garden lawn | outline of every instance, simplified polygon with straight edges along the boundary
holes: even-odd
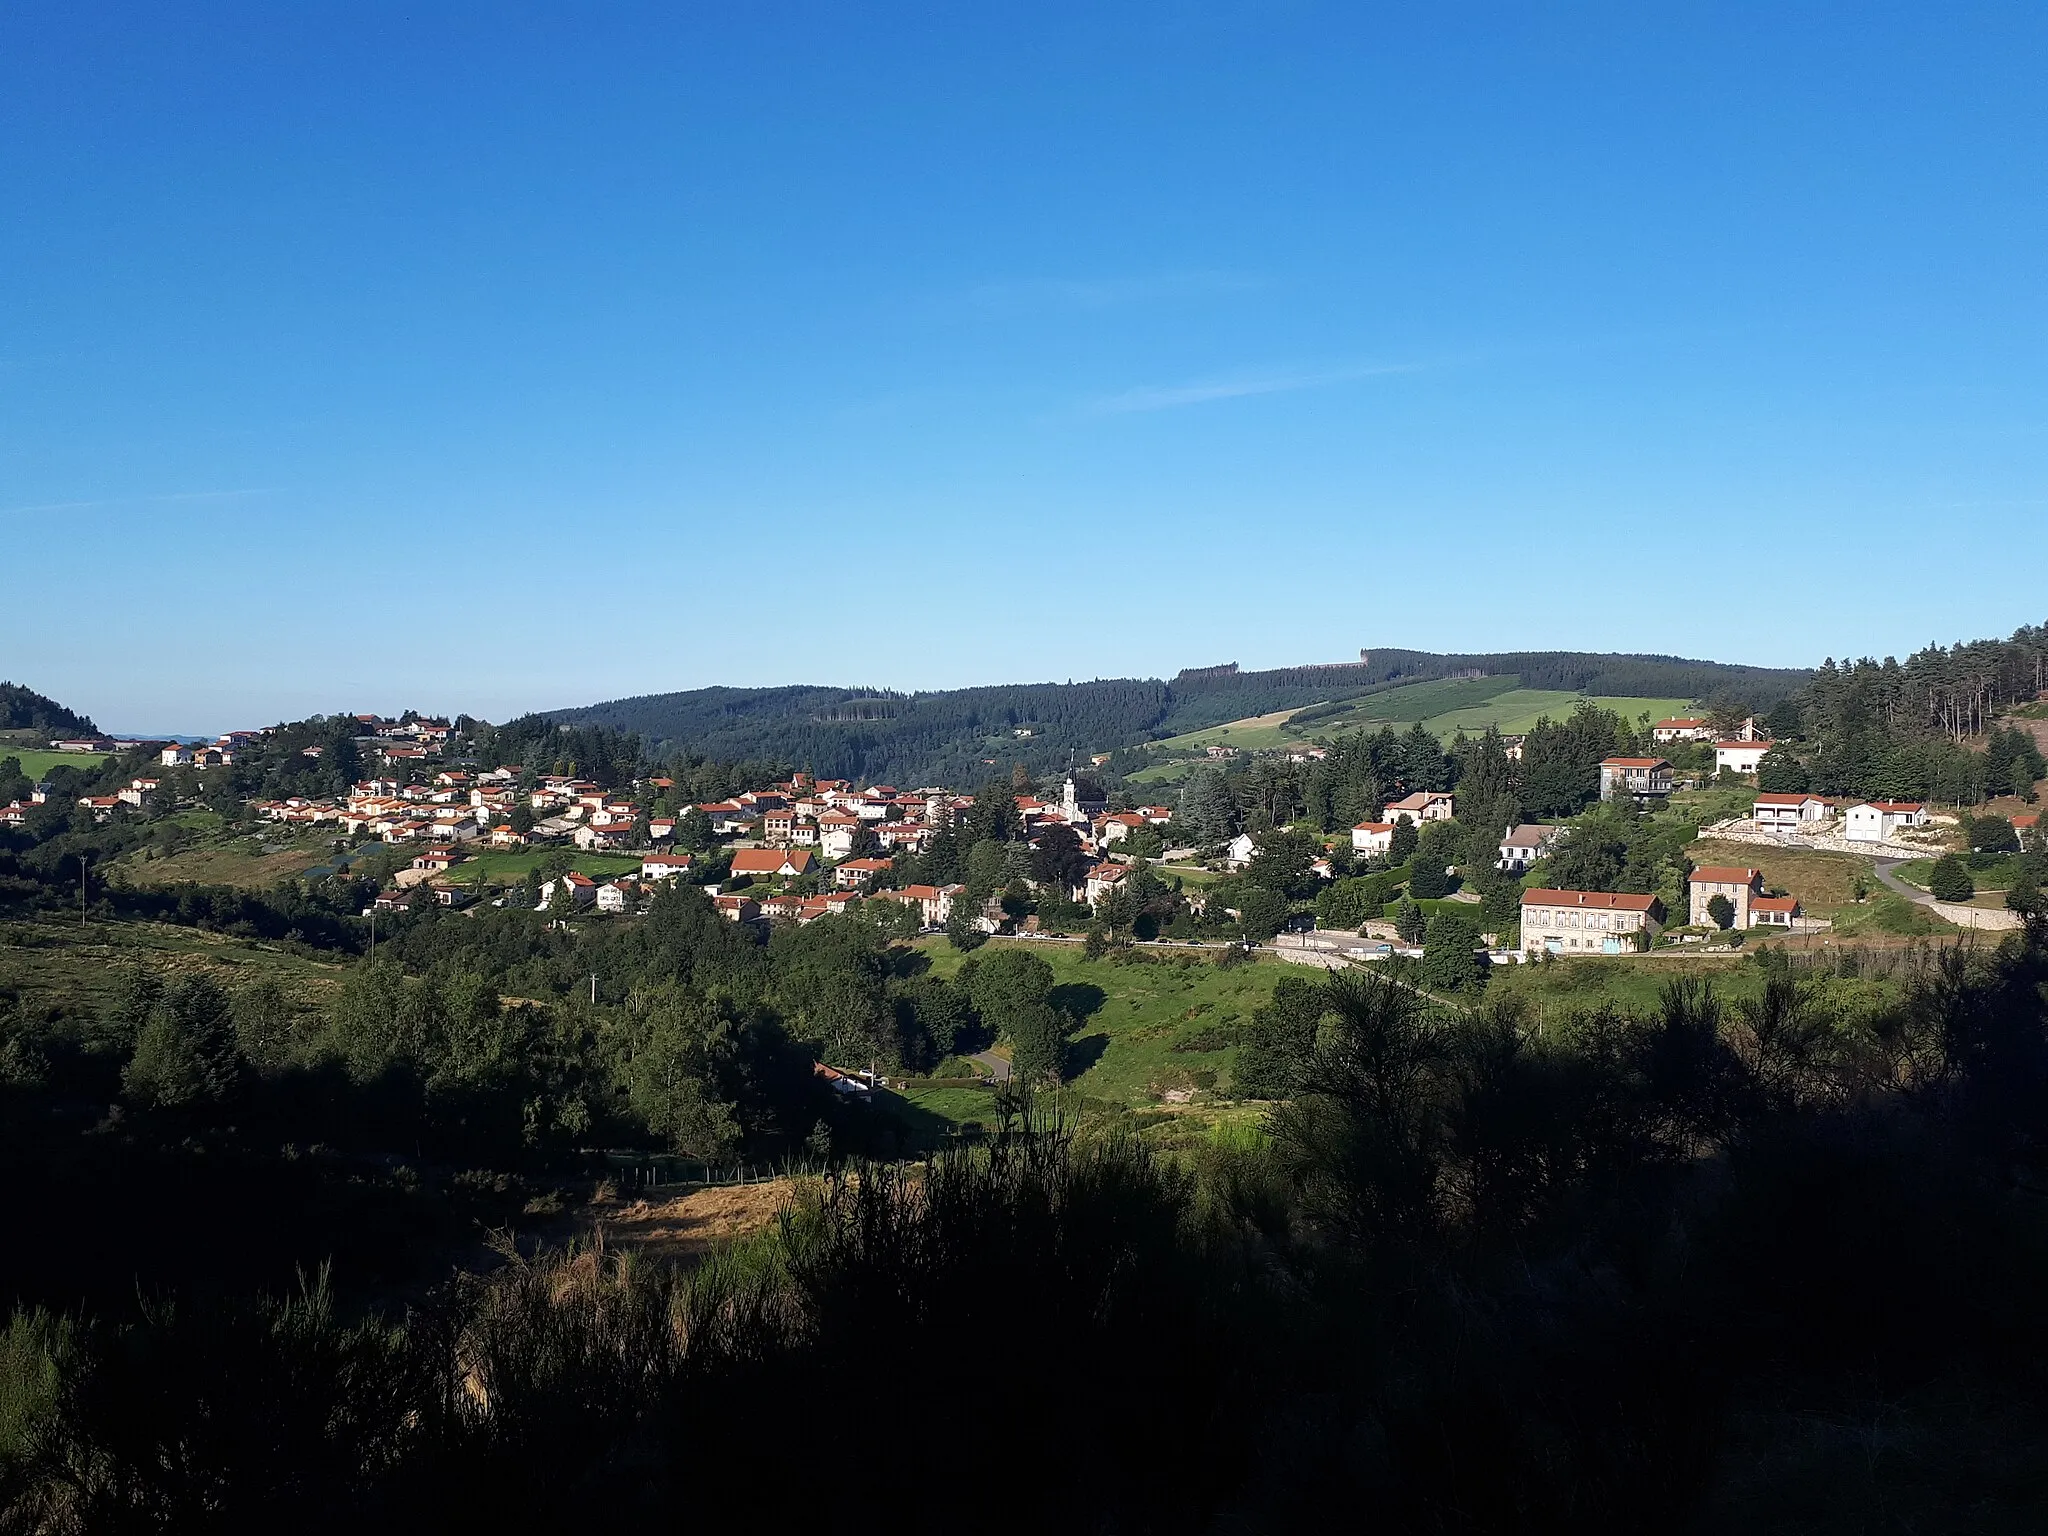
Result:
[[[1128,964],[1088,960],[1079,944],[1022,943],[1052,966],[1056,982],[1054,1001],[1086,1016],[1074,1031],[1068,1092],[1132,1107],[1159,1102],[1167,1092],[1227,1093],[1237,1026],[1267,1000],[1283,975],[1314,976],[1303,968],[1264,957],[1225,972],[1210,963],[1214,951],[1184,951],[1188,964],[1180,964],[1172,950],[1135,950],[1149,959]],[[965,957],[943,940],[923,940],[917,946],[931,957],[933,973],[951,978]],[[1175,1043],[1200,1045],[1199,1050],[1174,1050]]]

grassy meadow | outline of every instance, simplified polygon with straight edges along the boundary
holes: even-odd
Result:
[[[1090,962],[1079,945],[1032,942],[1027,946],[1052,967],[1056,980],[1055,1001],[1085,1016],[1073,1035],[1072,1058],[1075,1070],[1067,1089],[1082,1097],[1130,1107],[1157,1105],[1170,1095],[1199,1097],[1228,1091],[1235,1028],[1269,997],[1281,976],[1314,974],[1275,959],[1259,959],[1226,972],[1212,965],[1209,951],[1135,950],[1142,959],[1123,964],[1110,957]],[[953,1119],[984,1118],[990,1097],[976,1090],[943,1089],[922,1106]],[[917,946],[930,957],[934,974],[955,975],[965,957],[942,940],[924,940]]]
[[[87,753],[59,752],[40,749],[29,749],[0,744],[0,759],[11,757],[18,759],[23,774],[33,781],[39,780],[55,767],[68,766],[87,771],[97,771],[107,760],[107,756]]]

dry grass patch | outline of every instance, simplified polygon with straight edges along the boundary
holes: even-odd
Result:
[[[792,1178],[780,1178],[760,1183],[698,1189],[669,1199],[594,1202],[587,1213],[591,1225],[602,1229],[609,1246],[664,1259],[697,1259],[724,1243],[767,1229],[794,1200],[798,1181]]]

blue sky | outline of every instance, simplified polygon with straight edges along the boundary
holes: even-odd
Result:
[[[2043,618],[2048,472],[2046,9],[2036,5],[928,5],[73,5],[27,0],[0,11],[0,528],[8,553],[0,670],[126,729],[208,730],[328,709],[466,709],[486,715],[720,682],[933,686],[1341,659],[1362,647],[1640,649],[1785,664],[2004,631]]]

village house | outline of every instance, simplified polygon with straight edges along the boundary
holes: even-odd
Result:
[[[1716,772],[1730,771],[1743,775],[1754,775],[1758,770],[1761,761],[1773,744],[1767,741],[1749,740],[1723,740],[1715,743]]]
[[[734,853],[731,868],[733,876],[746,875],[758,879],[791,879],[801,877],[811,871],[815,856],[806,850],[764,849],[743,849]]]
[[[1850,807],[1845,815],[1844,835],[1848,840],[1878,842],[1889,841],[1897,832],[1910,828],[1924,827],[1928,822],[1928,814],[1924,803],[1878,801],[1860,803]]]
[[[1711,723],[1707,719],[1696,717],[1679,717],[1657,721],[1652,728],[1653,739],[1659,743],[1667,743],[1675,741],[1705,741],[1713,739],[1714,733]]]
[[[615,914],[628,913],[635,910],[640,896],[639,887],[631,880],[623,877],[600,886],[597,892],[595,905],[600,912]]]
[[[1083,889],[1085,902],[1092,907],[1121,886],[1130,873],[1126,865],[1112,863],[1102,863],[1092,867],[1087,871]]]
[[[602,826],[586,824],[576,826],[571,839],[578,848],[590,851],[620,849],[634,842],[633,829],[630,823],[615,823]]]
[[[416,855],[411,862],[411,869],[430,875],[446,874],[462,857],[457,850],[450,848],[433,848]]]
[[[173,743],[163,748],[160,754],[160,761],[163,766],[189,766],[195,761],[195,755],[193,748],[187,745]]]
[[[1165,827],[1172,821],[1174,813],[1171,807],[1159,805],[1146,805],[1138,807],[1138,813],[1150,824],[1156,827]]]
[[[1455,812],[1455,796],[1449,792],[1419,791],[1386,805],[1380,819],[1389,824],[1397,823],[1405,817],[1419,826],[1428,821],[1453,819]]]
[[[597,883],[587,876],[571,871],[555,879],[548,880],[541,888],[539,901],[536,910],[548,910],[559,890],[565,890],[573,906],[579,907],[593,904],[597,898]]]
[[[712,900],[715,909],[728,919],[737,922],[756,921],[762,915],[760,905],[753,899],[743,894],[717,895]]]
[[[496,826],[491,829],[489,840],[493,846],[507,848],[527,846],[529,839],[527,835],[517,831],[508,823]]]
[[[119,798],[114,796],[94,797],[80,797],[77,802],[79,806],[90,809],[95,822],[106,822],[123,803]]]
[[[1667,759],[1643,757],[1613,757],[1602,760],[1599,766],[1601,799],[1613,799],[1625,794],[1634,798],[1639,804],[1670,796],[1673,786],[1673,767]]]
[[[11,802],[5,807],[0,809],[0,825],[19,827],[25,825],[31,808],[16,800]]]
[[[928,825],[905,822],[883,823],[876,830],[877,838],[882,846],[891,850],[906,849],[913,853],[923,851],[934,835],[934,829]]]
[[[1763,895],[1763,875],[1759,869],[1739,867],[1703,866],[1694,870],[1689,877],[1690,910],[1689,921],[1696,926],[1715,926],[1707,908],[1716,894],[1727,898],[1733,911],[1732,928],[1745,929],[1751,926],[1751,904]]]
[[[853,890],[866,888],[880,875],[893,867],[893,860],[888,858],[861,858],[844,861],[833,870],[833,882],[838,888]]]
[[[1521,912],[1521,947],[1524,955],[1537,951],[1618,954],[1635,951],[1660,930],[1664,915],[1663,903],[1653,895],[1534,889],[1523,892]]]
[[[959,883],[939,887],[924,885],[912,885],[902,888],[901,897],[918,903],[922,926],[926,928],[943,927],[950,918],[956,897],[964,893],[965,887]]]
[[[1368,856],[1384,856],[1390,854],[1394,823],[1382,821],[1365,821],[1351,828],[1351,843],[1355,853]]]
[[[1146,818],[1137,812],[1122,812],[1106,814],[1098,823],[1097,835],[1101,842],[1106,845],[1121,841],[1134,831],[1148,825]]]
[[[156,794],[160,787],[160,780],[153,778],[138,777],[131,780],[130,785],[118,791],[116,798],[133,807],[140,808]]]
[[[641,879],[650,881],[674,878],[688,874],[695,862],[690,854],[650,854],[644,859],[640,873]]]
[[[1803,913],[1797,898],[1790,896],[1779,897],[1759,896],[1752,899],[1750,906],[1751,927],[1776,927],[1791,930]]]
[[[844,858],[851,853],[855,836],[862,823],[857,815],[837,810],[823,812],[817,819],[816,830],[820,852],[827,858],[835,859]]]
[[[1530,823],[1524,823],[1505,830],[1499,845],[1497,867],[1503,871],[1517,873],[1525,871],[1544,856],[1550,848],[1567,831],[1563,827]]]
[[[1224,862],[1226,867],[1235,870],[1245,868],[1256,855],[1255,841],[1249,833],[1240,833],[1225,847]]]
[[[1759,829],[1768,828],[1796,829],[1805,825],[1831,820],[1835,816],[1834,807],[1822,797],[1806,793],[1771,793],[1759,794],[1752,809],[1752,820]]]

